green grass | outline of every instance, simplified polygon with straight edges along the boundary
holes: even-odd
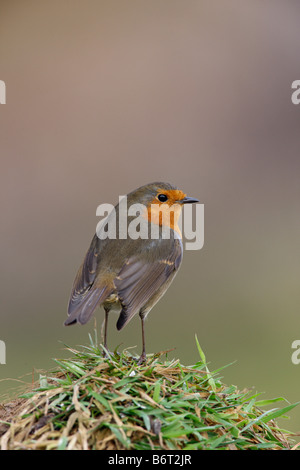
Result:
[[[219,377],[220,370],[212,372],[208,368],[204,354],[196,337],[196,344],[200,359],[194,365],[184,366],[177,360],[163,360],[164,353],[149,356],[146,364],[139,366],[127,350],[121,353],[115,352],[108,358],[102,358],[103,349],[90,336],[90,346],[82,346],[80,350],[68,349],[72,355],[70,359],[55,360],[58,369],[47,376],[41,376],[36,388],[19,398],[15,412],[3,419],[0,431],[0,449],[107,449],[163,450],[234,449],[240,450],[289,449],[296,446],[289,431],[280,429],[276,421],[298,404],[286,404],[278,409],[276,403],[286,401],[282,398],[258,401],[258,395],[252,395],[247,391],[239,391],[236,386],[225,386]]]

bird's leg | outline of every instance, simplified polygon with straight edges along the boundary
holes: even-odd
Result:
[[[107,357],[107,351],[108,353],[107,344],[107,335],[108,319],[109,309],[105,308],[104,307],[105,312],[104,329],[104,347],[106,351],[103,351],[103,356],[106,357]]]
[[[141,316],[142,333],[142,353],[137,363],[139,365],[140,365],[145,362],[146,362],[146,357],[145,342],[144,325],[144,318],[142,317]]]

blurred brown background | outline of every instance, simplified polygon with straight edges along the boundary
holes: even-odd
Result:
[[[116,203],[118,197],[145,183],[160,180],[170,181],[205,204],[205,243],[203,250],[186,252],[181,270],[167,294],[150,314],[146,328],[148,353],[176,347],[171,355],[190,365],[199,359],[194,337],[196,333],[212,369],[237,361],[222,372],[224,382],[263,392],[262,399],[283,396],[291,402],[299,401],[300,365],[291,364],[292,341],[300,338],[300,249],[300,184],[299,130],[300,108],[291,103],[291,82],[299,78],[300,2],[273,0],[187,0],[85,0],[0,0],[0,79],[6,81],[7,105],[0,105],[1,283],[1,320],[0,339],[6,342],[8,364],[0,366],[0,379],[17,378],[37,369],[54,367],[52,357],[65,357],[64,344],[75,346],[88,343],[88,333],[94,334],[94,321],[83,327],[63,328],[68,298],[74,276],[93,235],[97,223],[96,208],[101,202]],[[137,355],[141,349],[140,323],[137,317],[121,332],[116,332],[114,316],[109,325],[110,348],[136,346]],[[300,411],[296,408],[282,427],[300,431]],[[18,382],[0,381],[0,391],[4,393]],[[97,312],[97,325],[100,330],[104,312]]]

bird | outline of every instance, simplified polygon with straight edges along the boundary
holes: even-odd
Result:
[[[97,230],[93,237],[89,248],[78,271],[73,284],[68,305],[68,316],[63,325],[69,326],[77,323],[84,325],[90,320],[96,308],[103,306],[105,313],[103,347],[108,352],[107,337],[108,318],[110,311],[116,311],[119,315],[116,325],[118,331],[124,328],[135,315],[139,314],[141,320],[142,340],[142,352],[137,362],[140,365],[146,361],[145,328],[144,324],[147,316],[153,307],[165,293],[174,279],[181,265],[183,254],[182,236],[178,223],[182,207],[188,203],[198,203],[198,199],[188,196],[174,185],[164,182],[155,182],[142,186],[127,194],[127,208],[137,203],[141,209],[139,215],[139,224],[148,230],[148,237],[143,236],[120,236],[120,221],[121,201],[114,208],[113,215],[108,215],[106,221],[102,226],[102,232]],[[117,229],[115,237],[103,236],[104,231],[112,221],[116,221]],[[130,225],[136,218],[127,211],[127,228],[129,233]]]

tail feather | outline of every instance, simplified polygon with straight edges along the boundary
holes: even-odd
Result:
[[[132,319],[136,312],[134,311],[129,312],[123,307],[121,312],[120,313],[116,326],[118,331],[119,330],[120,330]]]
[[[89,291],[87,293],[75,310],[72,311],[64,323],[65,327],[76,323],[83,325],[89,321],[97,306],[103,303],[109,296],[113,291],[107,287],[102,288],[94,287]]]

